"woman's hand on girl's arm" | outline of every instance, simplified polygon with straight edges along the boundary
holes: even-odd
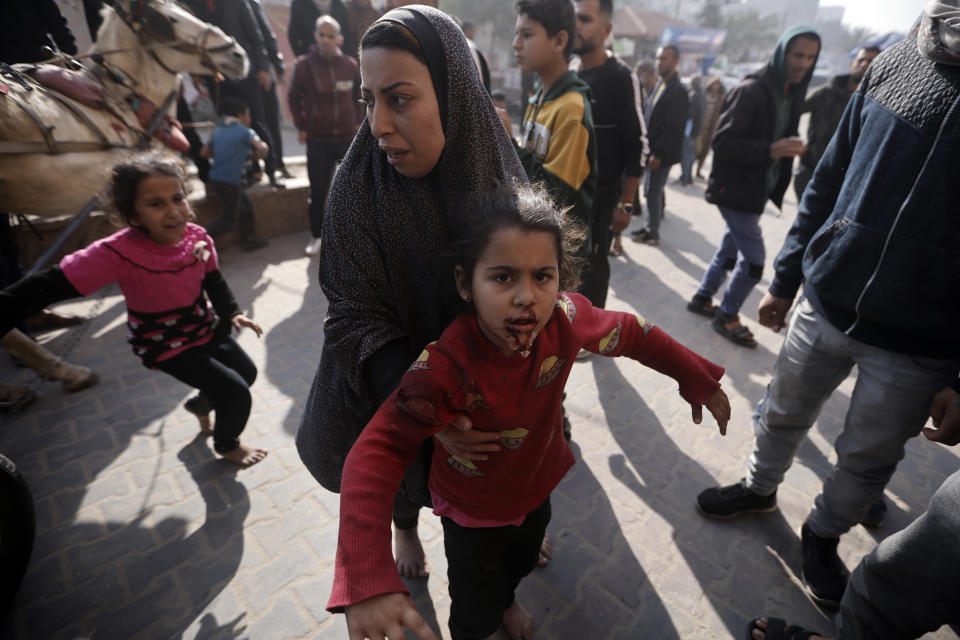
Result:
[[[482,431],[473,431],[470,419],[466,415],[462,414],[442,430],[434,434],[441,444],[450,454],[470,460],[484,460],[489,459],[485,452],[495,452],[500,450],[500,445],[495,443],[500,437],[500,432]]]
[[[248,327],[254,331],[258,338],[262,336],[263,330],[258,324],[241,313],[234,315],[231,319],[231,324],[237,332],[240,332],[243,327]]]
[[[714,417],[718,425],[719,429],[721,435],[725,435],[727,424],[730,418],[731,412],[729,401],[722,389],[718,389],[704,405],[691,404],[693,422],[699,425],[702,421],[702,406],[706,406],[708,410]]]
[[[345,612],[350,640],[363,640],[367,638],[404,638],[402,627],[409,629],[421,640],[439,640],[417,611],[409,595],[402,593],[388,593],[375,596],[346,607]]]

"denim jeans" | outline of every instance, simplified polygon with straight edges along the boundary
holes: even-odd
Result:
[[[648,169],[646,173],[645,182],[645,189],[649,215],[648,219],[647,230],[651,235],[658,236],[663,209],[663,193],[669,172],[670,166],[662,166],[657,169]]]
[[[732,278],[725,291],[720,308],[726,314],[737,314],[746,298],[760,280],[765,259],[765,251],[760,223],[761,214],[746,213],[723,207],[718,207],[727,224],[719,246],[710,264],[701,281],[697,294],[706,297],[715,295],[726,278],[726,271],[733,270]]]
[[[862,520],[870,504],[878,499],[903,456],[906,440],[919,434],[927,418],[934,395],[956,379],[960,359],[919,358],[874,347],[847,336],[819,315],[806,299],[795,310],[775,366],[774,375],[754,413],[755,446],[748,462],[746,487],[765,496],[776,490],[793,460],[798,447],[817,418],[825,401],[856,365],[859,371],[842,430],[836,441],[837,462],[828,475],[807,522],[813,532],[821,537],[838,537]]]
[[[681,160],[681,180],[686,183],[692,182],[692,169],[695,158],[695,138],[690,136],[685,136],[683,142]]]

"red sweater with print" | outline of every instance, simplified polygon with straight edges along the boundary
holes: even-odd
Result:
[[[327,608],[332,612],[379,594],[406,591],[392,558],[390,524],[394,497],[406,468],[414,459],[422,442],[463,414],[468,414],[474,429],[500,432],[502,449],[484,461],[472,462],[452,456],[439,444],[435,447],[429,481],[431,492],[444,498],[454,509],[475,518],[507,521],[526,516],[546,499],[575,461],[561,431],[561,395],[580,347],[605,356],[625,355],[678,380],[682,398],[701,405],[717,391],[724,369],[700,357],[639,316],[595,308],[580,294],[560,293],[551,319],[536,339],[528,357],[501,355],[482,335],[473,314],[461,315],[445,330],[439,341],[429,344],[361,434],[346,459],[341,487],[340,525],[334,582]]]

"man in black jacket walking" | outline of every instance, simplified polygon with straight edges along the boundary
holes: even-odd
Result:
[[[663,210],[663,192],[671,166],[680,161],[688,106],[687,93],[676,72],[679,61],[679,50],[675,45],[669,44],[657,49],[657,65],[660,78],[643,108],[647,119],[647,131],[651,155],[648,160],[645,187],[649,214],[647,227],[634,236],[634,240],[652,245],[659,244],[659,227]]]
[[[581,65],[578,74],[591,88],[591,106],[597,142],[598,183],[593,202],[591,228],[592,248],[589,257],[590,264],[581,291],[596,307],[604,308],[606,300],[610,274],[608,255],[612,232],[620,232],[628,226],[648,150],[640,98],[639,81],[630,68],[621,60],[607,51],[604,45],[612,30],[613,0],[577,0],[576,4],[577,32],[574,51],[580,57]]]
[[[705,196],[707,201],[717,205],[726,223],[726,228],[716,253],[701,281],[699,289],[687,306],[688,310],[712,318],[713,329],[739,346],[755,347],[757,343],[749,329],[740,323],[738,313],[747,296],[761,279],[765,256],[760,220],[767,199],[779,208],[791,178],[793,158],[804,153],[807,147],[797,135],[798,123],[805,95],[820,49],[820,38],[811,27],[799,25],[789,28],[780,39],[770,63],[759,72],[748,76],[725,98],[712,144],[714,161]],[[723,283],[729,270],[734,272],[719,307],[714,307],[711,299]]]

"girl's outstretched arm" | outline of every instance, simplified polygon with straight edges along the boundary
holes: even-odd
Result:
[[[725,435],[727,426],[731,413],[729,401],[722,389],[718,389],[703,405],[691,403],[693,423],[698,424],[702,423],[702,406],[706,406],[717,422],[719,429],[721,435]]]
[[[421,640],[437,640],[437,637],[417,611],[410,596],[404,593],[389,593],[375,596],[347,607],[345,612],[350,640],[363,640],[367,638],[404,638],[402,627],[409,629]]]

